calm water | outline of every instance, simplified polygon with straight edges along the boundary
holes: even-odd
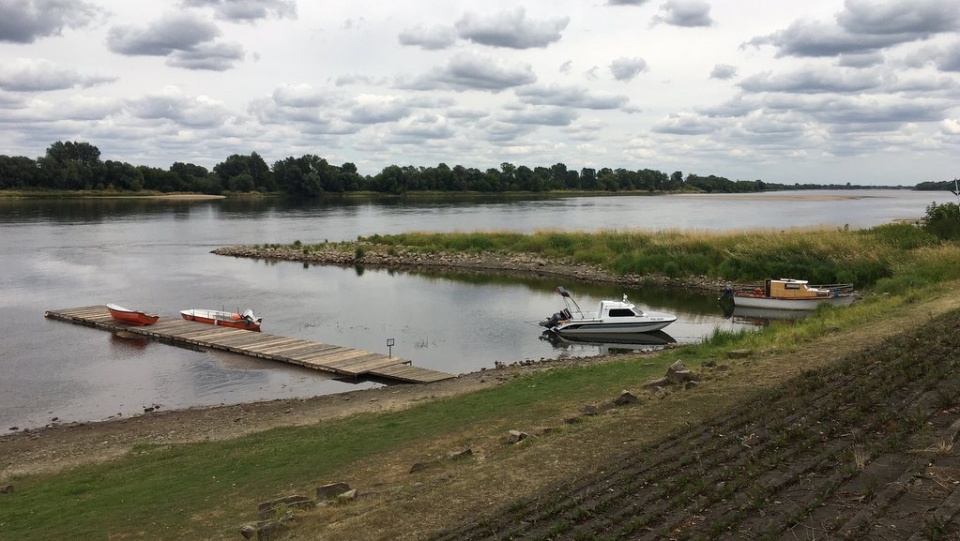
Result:
[[[264,318],[264,331],[386,353],[386,339],[396,340],[391,352],[417,365],[458,374],[493,367],[495,362],[603,354],[609,345],[554,344],[542,339],[538,321],[563,306],[554,290],[557,279],[417,274],[235,259],[211,255],[210,250],[224,245],[352,240],[361,235],[407,231],[601,229],[690,230],[764,228],[816,225],[863,227],[922,216],[928,203],[952,201],[953,195],[892,191],[848,192],[866,198],[847,200],[787,200],[773,193],[747,199],[730,196],[621,197],[511,200],[353,202],[294,205],[273,201],[217,201],[185,202],[126,200],[0,201],[0,249],[5,267],[0,277],[0,336],[0,430],[41,426],[56,418],[63,422],[136,414],[158,403],[164,409],[343,392],[376,384],[332,380],[316,372],[215,352],[197,352],[45,319],[44,310],[114,303],[174,316],[184,308],[252,309]],[[680,320],[664,330],[679,343],[694,342],[720,328],[752,325],[740,318],[725,319],[711,296],[564,283],[585,309],[603,298],[618,298],[624,292],[645,309],[677,313]]]

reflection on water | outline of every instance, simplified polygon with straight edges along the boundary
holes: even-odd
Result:
[[[606,354],[624,351],[652,351],[661,349],[667,345],[676,343],[675,339],[664,331],[658,331],[638,333],[595,334],[588,337],[571,338],[548,330],[541,333],[540,339],[549,343],[555,348],[570,351],[575,350],[593,352],[597,350],[602,354]]]
[[[736,306],[733,302],[726,299],[722,299],[717,301],[724,313],[724,317],[729,319],[735,323],[752,325],[753,326],[767,326],[774,322],[794,322],[804,318],[813,313],[812,311],[779,309]]]
[[[110,334],[110,345],[122,351],[129,351],[133,352],[145,350],[148,347],[150,340],[140,335],[124,331],[115,331]]]

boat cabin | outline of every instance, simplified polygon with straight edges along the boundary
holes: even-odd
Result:
[[[605,319],[609,318],[613,319],[626,317],[631,318],[645,315],[642,311],[638,309],[631,303],[624,301],[604,300],[599,302],[599,308],[596,316],[601,319]]]
[[[766,279],[763,292],[763,296],[770,298],[789,299],[802,299],[827,298],[837,295],[837,290],[833,288],[828,288],[812,286],[805,280],[783,278],[781,279]]]

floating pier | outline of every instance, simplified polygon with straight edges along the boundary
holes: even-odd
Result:
[[[161,317],[156,324],[145,326],[128,325],[114,321],[105,305],[46,311],[44,317],[114,332],[121,331],[142,336],[180,347],[212,349],[296,365],[345,377],[360,378],[376,378],[411,383],[428,383],[454,378],[452,374],[412,366],[409,360],[346,347],[264,333],[194,322],[172,317]]]

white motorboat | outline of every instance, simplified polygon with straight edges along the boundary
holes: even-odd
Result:
[[[555,289],[564,298],[565,308],[540,322],[540,325],[557,334],[570,337],[579,337],[623,335],[657,331],[676,321],[677,317],[673,314],[645,312],[628,300],[625,294],[622,300],[601,300],[596,312],[583,312],[572,297],[561,285]]]

